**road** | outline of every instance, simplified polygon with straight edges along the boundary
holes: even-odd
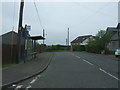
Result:
[[[16,85],[13,85],[12,88],[50,88],[118,88],[118,84],[119,80],[118,75],[118,61],[116,58],[108,56],[96,54],[84,52],[55,52],[52,60],[50,65],[49,66],[46,71],[45,71],[41,74],[34,77],[28,80],[22,82]]]

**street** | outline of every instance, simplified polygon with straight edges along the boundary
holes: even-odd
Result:
[[[21,89],[21,88],[26,90],[36,88],[82,88],[113,88],[120,89],[120,68],[119,70],[120,62],[120,11],[120,1],[118,0],[114,2],[102,0],[95,2],[91,0],[87,1],[69,0],[65,1],[58,0],[58,2],[51,1],[47,1],[42,0],[42,2],[38,0],[34,0],[30,2],[26,2],[26,0],[10,1],[10,2],[2,0],[1,8],[1,20],[3,20],[0,24],[2,28],[0,30],[2,31],[0,35],[1,39],[1,45],[0,49],[1,53],[1,78],[2,78],[0,87],[3,90],[13,89],[16,90]]]
[[[118,77],[118,59],[113,57],[102,55],[90,53],[84,52],[54,52],[54,55],[52,59],[50,64],[46,70],[42,73],[41,74],[29,79],[17,84],[18,85],[13,85],[9,88],[17,88],[15,89],[24,88],[118,88],[118,81],[120,80]]]

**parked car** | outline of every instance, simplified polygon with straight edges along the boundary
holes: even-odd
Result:
[[[115,54],[116,57],[120,56],[120,48],[118,49],[116,49]]]

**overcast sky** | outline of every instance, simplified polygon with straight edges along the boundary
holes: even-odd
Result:
[[[116,2],[37,2],[36,4],[39,12],[43,28],[44,28],[47,35],[45,36],[46,38],[45,42],[47,45],[58,44],[64,44],[66,43],[67,33],[67,29],[69,26],[70,30],[70,41],[71,41],[77,37],[79,36],[86,35],[95,35],[100,30],[105,30],[108,26],[116,27],[118,22],[118,3]],[[2,4],[2,34],[3,34],[12,30],[12,27],[15,26],[14,31],[18,32],[17,31],[18,22],[19,10],[19,2],[13,3],[15,2],[5,2],[3,3]],[[40,24],[38,18],[35,8],[35,7],[33,2],[25,2],[24,8],[23,25],[27,24],[31,25],[31,28],[30,35],[42,35],[42,29]],[[14,3],[15,5],[15,16],[13,20],[14,12]],[[13,21],[14,19],[14,23],[13,25]]]

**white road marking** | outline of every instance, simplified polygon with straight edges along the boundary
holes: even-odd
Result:
[[[111,74],[100,68],[98,69],[103,72],[117,80],[120,80],[120,79]]]
[[[88,61],[84,59],[82,60],[91,65],[94,65]]]
[[[34,79],[29,83],[31,84],[35,82],[38,78],[39,77],[35,77],[35,79]]]
[[[81,57],[77,56],[75,57],[79,58]]]
[[[91,65],[94,65],[88,61],[84,59],[82,59],[82,60]],[[82,57],[76,56],[77,58],[81,58]]]
[[[37,76],[38,78],[42,76],[40,75]]]
[[[117,80],[120,80],[120,79],[111,74],[100,68],[99,69],[99,70],[112,77]],[[88,61],[84,59],[82,59],[82,60],[91,65],[95,65],[93,64]],[[79,58],[81,57],[77,56],[75,57]]]
[[[41,75],[36,75],[38,76],[34,78],[30,83],[30,84],[34,83],[37,79],[41,77]]]
[[[23,85],[19,85],[14,89],[17,90],[23,87]]]
[[[25,90],[27,90],[32,87],[31,86],[30,84],[28,87],[27,86]]]
[[[15,87],[17,85],[13,84],[12,86]]]
[[[35,82],[36,80],[37,79],[33,79],[30,83],[31,84]]]

